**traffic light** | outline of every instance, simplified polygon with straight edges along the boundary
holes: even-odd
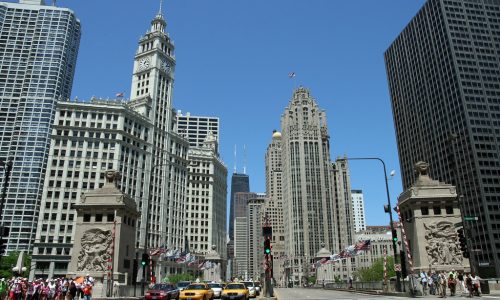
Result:
[[[147,253],[144,253],[142,254],[141,265],[144,267],[148,264],[149,256]]]
[[[270,254],[271,252],[271,244],[270,239],[266,238],[264,241],[264,254]]]
[[[465,229],[461,228],[457,230],[459,243],[460,245],[460,249],[462,252],[464,258],[469,258],[470,256],[468,251],[466,239],[464,234],[464,230]]]
[[[394,229],[392,231],[392,238],[394,242],[397,242],[398,240],[397,231],[398,230]]]

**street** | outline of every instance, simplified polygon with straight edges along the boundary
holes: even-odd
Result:
[[[280,288],[275,290],[275,296],[279,300],[300,300],[304,299],[311,300],[329,300],[333,299],[337,300],[352,299],[398,299],[400,300],[407,297],[394,296],[378,295],[365,294],[353,292],[339,291],[331,290],[315,289],[311,288],[307,289],[301,288]],[[491,295],[485,295],[481,297],[473,297],[477,299],[500,299],[500,294],[496,293]],[[438,299],[438,297],[432,295],[423,297],[421,296],[416,298]],[[448,296],[448,298],[464,299],[467,298],[458,296],[452,297]]]

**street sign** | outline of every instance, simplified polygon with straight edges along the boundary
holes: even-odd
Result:
[[[463,222],[457,222],[459,223],[455,223],[454,226],[455,228],[462,227],[463,227]]]
[[[464,216],[464,220],[467,221],[477,221],[478,219],[478,217],[476,216]]]
[[[396,264],[394,265],[394,269],[396,272],[400,272],[401,270],[401,264]]]

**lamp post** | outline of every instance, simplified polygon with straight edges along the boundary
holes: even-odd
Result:
[[[389,191],[387,174],[385,162],[381,158],[375,157],[363,157],[359,158],[345,158],[348,160],[377,160],[381,162],[383,167],[384,176],[385,182],[388,209],[386,211],[389,215],[390,221],[390,225],[392,237],[393,253],[394,257],[394,261],[395,265],[399,260],[398,259],[396,239],[393,221],[392,213],[391,208],[391,204]],[[401,273],[396,271],[396,291],[401,292]]]

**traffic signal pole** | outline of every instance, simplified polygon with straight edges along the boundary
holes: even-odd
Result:
[[[272,279],[273,273],[272,269],[273,265],[272,260],[273,260],[272,253],[271,241],[272,233],[272,228],[269,221],[267,213],[266,212],[263,229],[264,245],[264,251],[265,261],[264,265],[265,271],[265,293],[266,297],[273,297],[274,292],[273,294]]]

